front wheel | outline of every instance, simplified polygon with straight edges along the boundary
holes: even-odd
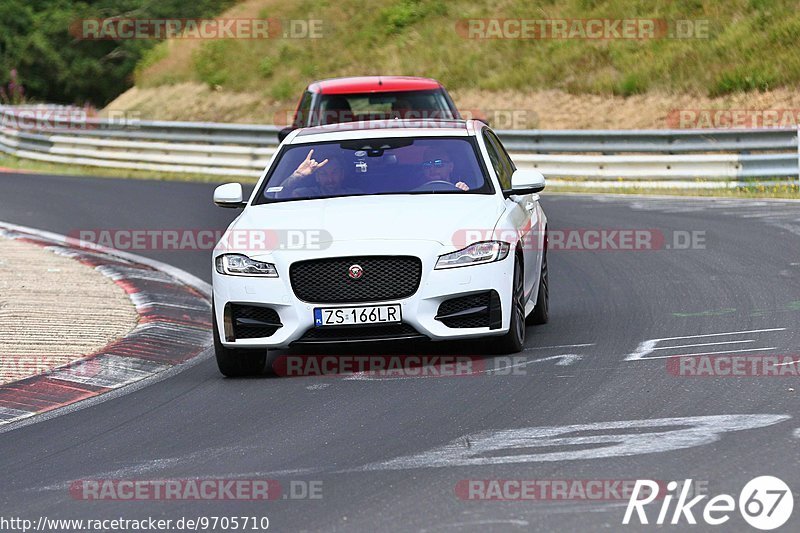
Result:
[[[225,347],[221,342],[217,326],[216,315],[212,308],[213,317],[212,320],[214,347],[217,364],[220,372],[227,377],[241,377],[257,375],[261,374],[264,370],[266,365],[267,349],[234,349]]]
[[[514,275],[511,298],[511,311],[509,331],[501,337],[496,345],[499,353],[506,354],[518,353],[522,350],[525,340],[525,307],[523,270],[519,260],[515,258]]]

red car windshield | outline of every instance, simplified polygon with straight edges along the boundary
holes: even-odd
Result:
[[[366,94],[362,93],[354,94],[320,94],[317,109],[311,119],[311,125],[320,125],[367,120],[377,120],[398,118],[403,119],[450,119],[455,118],[445,96],[441,90],[426,90],[422,91],[387,92]]]

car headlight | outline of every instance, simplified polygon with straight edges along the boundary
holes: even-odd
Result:
[[[274,264],[254,260],[242,254],[224,254],[217,257],[215,260],[216,271],[221,274],[237,276],[254,276],[278,278],[277,270]]]
[[[475,243],[463,249],[440,256],[436,264],[435,269],[444,269],[488,263],[505,259],[508,255],[510,247],[509,243],[498,241],[487,241]]]

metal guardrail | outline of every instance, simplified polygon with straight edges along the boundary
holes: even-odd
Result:
[[[783,129],[711,129],[683,130],[567,130],[535,131],[508,130],[499,132],[507,149],[511,151],[538,153],[569,152],[595,152],[611,154],[623,152],[638,153],[642,152],[672,154],[698,152],[711,152],[730,151],[734,152],[757,151],[797,151],[797,130],[793,128]]]
[[[497,132],[518,166],[538,169],[548,177],[565,178],[680,180],[726,180],[730,183],[745,179],[768,178],[797,178],[800,174],[800,146],[796,128],[768,129],[628,130],[505,130]],[[56,106],[0,107],[0,150],[18,157],[58,163],[127,169],[257,177],[277,149],[279,126],[264,125],[161,121],[126,121],[88,117],[80,108]]]

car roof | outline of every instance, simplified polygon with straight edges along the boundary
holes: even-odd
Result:
[[[346,77],[326,79],[313,82],[308,87],[309,91],[321,94],[340,94],[394,92],[430,90],[441,89],[442,85],[436,80],[428,78],[404,76],[362,76],[360,77]]]
[[[341,123],[303,128],[295,130],[288,141],[292,144],[366,138],[438,136],[469,136],[474,135],[485,125],[481,122],[476,120],[434,120],[428,119],[422,120],[386,119]]]

